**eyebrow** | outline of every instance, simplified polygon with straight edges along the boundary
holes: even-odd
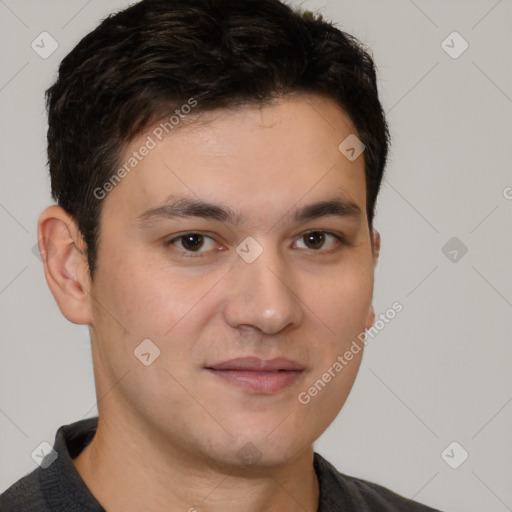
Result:
[[[164,205],[148,209],[137,217],[139,224],[145,226],[163,220],[178,218],[202,218],[237,225],[241,224],[246,219],[240,212],[225,205],[208,202],[192,198],[170,196]],[[361,208],[348,197],[335,197],[307,205],[295,210],[293,214],[293,220],[297,223],[328,216],[334,216],[356,220],[360,220],[362,216]]]

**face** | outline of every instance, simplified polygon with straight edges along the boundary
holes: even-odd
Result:
[[[225,464],[242,465],[249,450],[263,464],[281,464],[306,451],[338,414],[347,397],[359,367],[362,349],[339,371],[331,370],[361,332],[372,324],[373,271],[376,258],[366,215],[364,155],[350,162],[337,147],[348,135],[357,133],[349,119],[331,100],[315,96],[286,97],[268,106],[215,111],[201,115],[200,121],[191,119],[160,141],[149,131],[133,141],[123,157],[125,162],[151,138],[157,143],[107,196],[102,205],[97,266],[91,289],[91,332],[98,396],[102,396],[115,386],[115,395],[99,404],[99,413],[133,425],[173,447],[202,458]],[[314,393],[306,393],[330,368],[332,378]]]

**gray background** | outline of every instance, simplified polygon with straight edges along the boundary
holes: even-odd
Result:
[[[380,87],[393,138],[392,152],[378,206],[376,225],[382,235],[382,252],[376,275],[375,308],[378,315],[400,300],[404,310],[368,344],[358,379],[342,413],[314,446],[341,471],[380,483],[403,495],[448,511],[512,511],[511,268],[511,166],[511,0],[450,1],[402,0],[301,1],[300,6],[318,10],[371,47],[380,71]],[[0,98],[1,124],[0,213],[1,245],[0,286],[0,492],[36,466],[30,454],[43,439],[52,444],[57,427],[97,414],[89,343],[85,328],[71,324],[62,317],[44,280],[41,262],[32,252],[36,239],[36,221],[41,210],[51,203],[45,161],[46,120],[42,92],[53,81],[59,61],[106,14],[129,4],[125,1],[74,0],[70,1],[0,0]],[[42,31],[49,31],[60,47],[44,60],[30,46]],[[470,454],[458,469],[451,469],[440,454],[454,440]],[[455,30],[470,44],[467,50],[454,60],[440,44]],[[451,248],[441,250],[452,237],[457,237],[457,262]],[[453,53],[462,48],[460,39],[447,39]],[[456,463],[460,448],[448,453]],[[468,252],[461,257],[462,243]]]

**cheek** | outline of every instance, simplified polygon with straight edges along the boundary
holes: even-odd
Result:
[[[132,251],[128,253],[121,254],[117,247],[107,247],[104,252],[109,255],[104,260],[97,282],[102,284],[97,290],[98,303],[108,305],[108,311],[102,311],[100,306],[100,314],[111,313],[110,320],[126,330],[133,339],[157,337],[170,328],[176,320],[186,312],[186,306],[189,301],[186,296],[187,291],[182,279],[173,279],[173,276],[159,268],[144,255],[143,251]]]
[[[316,327],[310,335],[317,349],[312,353],[314,368],[309,378],[301,389],[301,394],[297,398],[311,420],[315,436],[319,436],[325,427],[333,421],[344,404],[352,388],[361,363],[364,347],[360,334],[364,332],[368,314],[371,304],[373,288],[373,278],[368,275],[367,269],[361,267],[359,272],[352,271],[332,278],[324,287],[319,287],[308,301],[313,312],[311,318],[316,315],[319,320],[315,320]]]
[[[304,413],[312,424],[311,427],[314,433],[312,437],[316,439],[320,436],[327,426],[330,425],[339,413],[345,403],[355,381],[360,364],[362,351],[358,355],[344,365],[342,370],[335,366],[335,359],[321,369],[299,392],[297,399],[304,409]]]
[[[343,405],[352,387],[358,372],[364,349],[363,338],[359,336],[364,332],[373,294],[373,276],[369,266],[364,264],[354,265],[348,270],[338,272],[327,280],[312,293],[308,301],[313,312],[311,317],[318,316],[315,331],[311,333],[316,349],[313,354],[314,368],[310,378],[301,391],[305,392],[305,400],[309,402],[306,406],[317,419],[318,426],[330,423]]]
[[[212,272],[209,276],[199,279],[174,269],[164,268],[160,265],[141,265],[126,260],[116,266],[116,272],[103,272],[97,277],[102,286],[97,291],[98,298],[97,303],[104,304],[108,308],[96,305],[95,320],[101,340],[103,355],[109,367],[114,368],[117,376],[127,369],[141,370],[140,362],[134,357],[134,352],[144,340],[149,339],[157,347],[159,354],[154,366],[165,366],[178,375],[183,375],[190,366],[190,359],[194,357],[194,347],[201,342],[200,334],[210,320],[216,309],[217,302],[213,303],[208,292],[222,276]],[[163,374],[164,380],[169,378],[169,374]],[[164,387],[169,389],[169,382]]]
[[[309,284],[310,293],[307,303],[315,314],[324,322],[327,331],[334,340],[334,344],[340,347],[364,331],[369,310],[371,306],[373,291],[373,274],[366,265],[352,267],[349,272],[342,269],[323,280],[323,286],[315,287]]]

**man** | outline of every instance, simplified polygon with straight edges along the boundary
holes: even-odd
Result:
[[[381,241],[373,226],[374,210],[388,152],[388,131],[378,96],[373,62],[358,41],[311,14],[294,11],[277,0],[145,0],[103,21],[62,62],[56,83],[46,92],[49,117],[48,150],[53,196],[59,205],[49,207],[39,217],[38,234],[47,282],[65,318],[90,329],[99,416],[64,426],[57,433],[54,449],[36,470],[16,483],[0,497],[1,511],[245,511],[433,511],[375,484],[344,475],[313,450],[312,445],[339,413],[353,385],[362,357],[365,331],[373,325],[373,276]]]

